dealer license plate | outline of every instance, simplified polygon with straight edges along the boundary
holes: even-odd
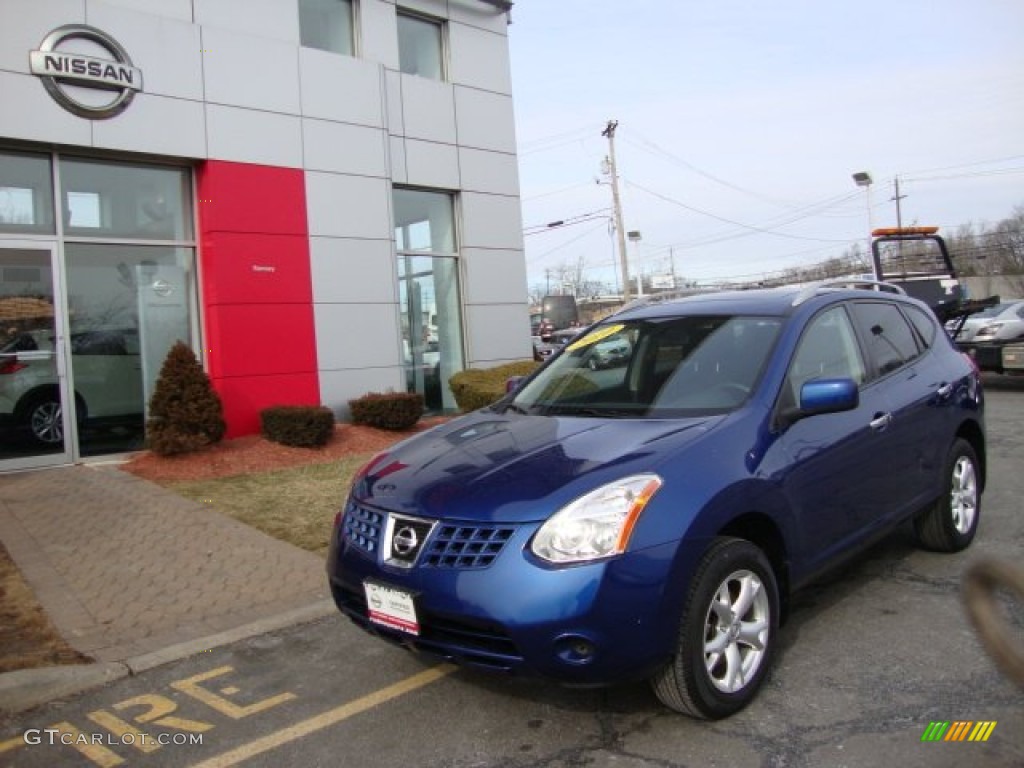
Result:
[[[369,619],[374,623],[417,636],[420,630],[412,595],[406,591],[371,581],[365,581],[364,588],[367,602]]]

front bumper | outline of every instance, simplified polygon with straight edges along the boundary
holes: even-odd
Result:
[[[417,565],[411,569],[390,567],[344,539],[339,527],[334,533],[327,563],[331,592],[339,609],[360,627],[388,641],[460,664],[500,672],[543,676],[574,685],[601,685],[646,678],[672,657],[678,630],[680,597],[688,587],[674,573],[678,543],[669,544],[595,563],[561,568],[546,567],[528,552],[527,545],[537,525],[520,526],[494,561],[482,569]],[[417,636],[370,621],[363,583],[368,579],[412,593],[420,628]]]

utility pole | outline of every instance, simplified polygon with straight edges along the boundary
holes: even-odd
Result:
[[[894,196],[890,200],[896,202],[897,226],[898,228],[902,228],[901,206],[900,201],[906,198],[906,195],[900,195],[899,176],[894,176]]]
[[[623,301],[624,305],[630,301],[630,294],[627,252],[626,248],[625,233],[622,221],[622,214],[618,182],[618,178],[615,155],[614,137],[618,122],[610,119],[601,135],[608,138],[609,144],[609,169],[613,198],[613,207],[614,223],[617,233],[622,279]]]

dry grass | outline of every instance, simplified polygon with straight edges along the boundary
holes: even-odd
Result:
[[[0,544],[0,673],[44,666],[84,663],[91,660],[69,646],[52,625],[5,549]]]
[[[342,504],[354,474],[374,454],[370,452],[351,456],[330,463],[305,465],[297,468],[200,481],[172,483],[166,486],[180,495],[205,504],[211,504],[214,508],[270,535],[312,552],[325,555],[333,521]]]

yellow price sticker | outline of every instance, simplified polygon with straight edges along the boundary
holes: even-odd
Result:
[[[567,347],[567,351],[574,351],[597,343],[621,331],[625,326],[622,324],[614,324],[609,326],[605,326],[598,329],[573,342]]]

